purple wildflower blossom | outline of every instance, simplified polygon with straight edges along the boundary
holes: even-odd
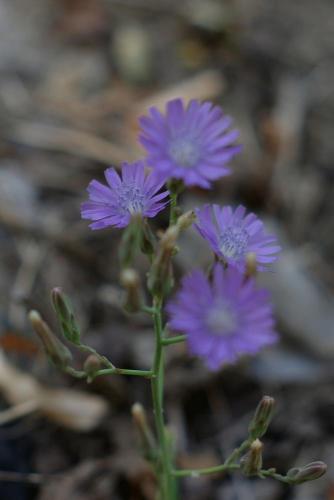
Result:
[[[153,167],[165,180],[171,178],[182,179],[185,185],[189,186],[196,185],[208,189],[213,181],[229,174],[230,170],[226,165],[233,156],[240,151],[241,146],[233,145],[239,134],[235,129],[228,131],[232,123],[232,119],[224,114],[220,107],[214,106],[209,102],[202,103],[192,99],[186,107],[181,99],[175,99],[168,102],[166,108],[166,116],[162,115],[155,106],[149,109],[150,116],[142,116],[139,120],[142,130],[139,140],[148,153],[147,160],[149,165]]]
[[[277,254],[281,248],[277,244],[275,236],[267,234],[264,229],[263,224],[253,212],[246,215],[246,209],[240,205],[234,211],[230,206],[222,207],[215,205],[206,205],[201,209],[196,210],[197,219],[198,221],[195,226],[202,237],[208,241],[215,254],[229,264],[238,267],[241,271],[245,269],[245,260],[247,253],[254,253],[256,256],[256,261],[258,266],[258,270],[263,271],[266,269],[265,265],[273,263],[277,258]]]
[[[162,180],[158,179],[155,173],[150,173],[145,177],[145,167],[143,162],[139,161],[131,164],[122,163],[122,177],[120,177],[114,168],[108,168],[105,172],[105,176],[108,186],[106,186],[96,180],[92,180],[87,189],[89,196],[89,200],[81,205],[81,214],[82,218],[94,221],[90,226],[93,229],[101,229],[111,226],[119,228],[126,227],[129,223],[133,214],[140,214],[144,217],[153,217],[165,207],[167,202],[163,201],[168,195],[168,191],[164,191],[158,194],[163,184]]]
[[[216,264],[213,273],[213,279],[211,284],[202,271],[196,271],[183,279],[180,291],[167,307],[170,318],[169,326],[173,329],[187,334],[187,340],[189,348],[192,353],[205,359],[208,367],[214,370],[227,363],[234,363],[240,356],[249,354],[254,355],[263,347],[274,343],[277,339],[277,335],[274,330],[274,322],[272,314],[272,308],[267,291],[263,289],[257,289],[255,280],[251,278],[246,280],[237,268],[230,267],[225,270],[221,264]]]

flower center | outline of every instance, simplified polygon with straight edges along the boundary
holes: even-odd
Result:
[[[119,193],[119,207],[121,211],[125,212],[130,212],[130,214],[139,213],[143,211],[145,203],[145,196],[138,187],[133,184],[129,184],[127,185],[123,185]]]
[[[235,313],[234,313],[229,305],[222,301],[218,301],[209,311],[206,319],[206,323],[209,328],[214,335],[221,336],[229,335],[233,333],[237,325]]]
[[[190,139],[178,138],[174,138],[171,142],[169,149],[169,153],[172,159],[176,163],[180,166],[185,168],[192,167],[195,165],[199,158],[199,153],[198,146],[194,141]]]
[[[244,256],[248,246],[249,236],[246,230],[242,228],[236,227],[228,227],[220,236],[220,249],[224,257],[239,259]]]

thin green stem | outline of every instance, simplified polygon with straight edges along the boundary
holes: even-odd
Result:
[[[145,305],[144,304],[141,308],[142,311],[152,315],[155,313],[155,308],[150,306]]]
[[[178,199],[178,193],[175,191],[170,191],[170,215],[169,226],[171,226],[175,224],[177,220]]]
[[[232,452],[230,456],[226,459],[224,463],[225,465],[229,465],[233,464],[243,455],[245,451],[249,448],[253,441],[253,439],[249,438],[244,441],[243,441],[241,445]]]
[[[231,463],[229,464],[225,462],[220,465],[207,468],[199,469],[187,469],[173,470],[172,473],[175,477],[198,477],[211,474],[225,472],[237,470],[241,470],[240,464]],[[268,477],[279,481],[287,484],[291,484],[291,479],[286,476],[276,473],[275,469],[271,469],[265,470],[264,469],[253,475],[263,479]]]
[[[181,336],[176,336],[169,338],[162,339],[162,343],[165,347],[166,346],[178,343],[183,342],[186,340],[187,336],[185,335],[179,335]]]
[[[141,377],[152,378],[155,376],[153,371],[151,370],[145,370],[127,369],[119,368],[113,367],[115,368],[110,368],[98,370],[94,375],[94,379],[96,376],[109,375],[120,375],[137,376]]]
[[[264,479],[268,477],[272,478],[285,483],[287,484],[291,484],[291,478],[288,477],[280,474],[276,473],[275,469],[270,469],[268,470],[262,470],[258,473],[258,477]]]
[[[81,378],[86,378],[87,376],[86,372],[80,370],[76,370],[73,368],[69,366],[63,368],[63,371],[68,374],[76,378],[83,379]]]
[[[231,470],[236,470],[240,469],[240,464],[227,464],[225,463],[220,465],[207,468],[199,469],[185,469],[175,470],[172,472],[174,476],[179,477],[187,477],[185,476],[197,477],[205,475],[208,475],[216,473],[223,472]]]
[[[157,466],[157,473],[160,480],[161,500],[173,500],[174,496],[174,487],[170,459],[170,452],[164,424],[163,407],[163,342],[163,332],[161,314],[161,300],[154,299],[154,307],[155,311],[153,315],[155,335],[155,352],[153,366],[153,376],[151,379],[151,383],[153,404],[155,425],[160,447],[159,462]]]
[[[236,462],[250,446],[252,442],[252,439],[247,439],[237,448],[233,451],[229,457],[220,465],[208,468],[193,470],[182,470],[174,471],[173,475],[181,477],[186,476],[193,476],[193,477],[227,471],[232,470],[236,470],[240,469],[240,464],[236,463]]]

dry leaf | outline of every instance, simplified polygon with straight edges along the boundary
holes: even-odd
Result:
[[[58,424],[78,431],[89,431],[95,427],[107,412],[108,408],[107,402],[103,398],[99,396],[72,389],[57,389],[49,388],[41,384],[30,375],[20,371],[9,363],[1,350],[0,353],[0,389],[9,403],[16,406],[25,403],[31,403],[31,407],[35,409]]]

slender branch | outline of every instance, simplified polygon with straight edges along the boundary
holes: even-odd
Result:
[[[151,383],[153,404],[155,425],[160,447],[160,459],[157,468],[157,473],[160,479],[162,500],[173,500],[173,491],[174,487],[171,470],[170,457],[170,452],[165,431],[162,402],[163,404],[163,346],[162,342],[163,338],[163,332],[161,314],[161,300],[154,298],[154,305],[155,309],[154,318],[154,326],[156,343],[155,344],[155,352],[153,366],[153,371],[154,375],[151,379]]]
[[[236,470],[241,470],[240,464],[227,463],[225,462],[220,465],[207,468],[199,469],[181,469],[172,471],[172,474],[177,477],[198,477],[211,474]],[[279,481],[287,484],[291,484],[291,480],[289,477],[276,473],[275,469],[271,469],[265,470],[264,469],[253,475],[263,479],[268,477]]]
[[[267,477],[283,482],[287,484],[291,484],[291,480],[289,477],[276,473],[275,469],[269,469],[267,470],[262,470],[258,473],[258,477],[262,478],[260,479],[264,479]]]
[[[177,219],[178,193],[175,191],[171,191],[170,194],[170,217],[169,226],[173,225],[176,223]]]
[[[243,441],[241,445],[233,451],[229,457],[225,460],[224,464],[229,465],[230,465],[234,463],[243,455],[245,451],[249,448],[253,441],[253,439],[249,438],[244,441]]]
[[[142,311],[152,315],[156,312],[155,308],[150,306],[143,305],[141,308]]]
[[[185,476],[197,477],[205,475],[208,475],[216,473],[223,472],[231,470],[236,470],[240,469],[240,464],[228,464],[224,463],[217,466],[207,468],[199,469],[185,469],[175,470],[172,472],[174,476],[179,477],[187,477]]]
[[[116,368],[104,369],[98,370],[94,376],[111,375],[121,375],[136,376],[149,378],[153,378],[155,373],[151,370],[144,370],[128,369],[118,368],[114,367]]]
[[[179,336],[175,336],[170,338],[162,339],[162,345],[166,346],[178,343],[183,342],[186,340],[187,336],[185,335],[181,335]]]
[[[119,368],[113,367],[115,368],[108,368],[99,370],[89,376],[92,380],[98,376],[109,375],[119,375],[136,376],[150,378],[154,378],[154,372],[151,370],[143,370],[127,369]],[[76,378],[81,378],[79,379],[86,378],[88,376],[86,372],[82,370],[76,370],[71,367],[67,367],[63,369],[66,373]]]
[[[112,369],[116,368],[115,367],[105,356],[101,355],[93,348],[84,344],[80,344],[76,346],[79,347],[77,348],[84,352],[88,352],[98,357],[98,358],[101,362],[102,363]]]
[[[81,370],[77,370],[71,367],[72,366],[68,366],[63,368],[63,371],[68,374],[76,378],[83,379],[81,378],[86,378],[87,376],[86,372]]]

